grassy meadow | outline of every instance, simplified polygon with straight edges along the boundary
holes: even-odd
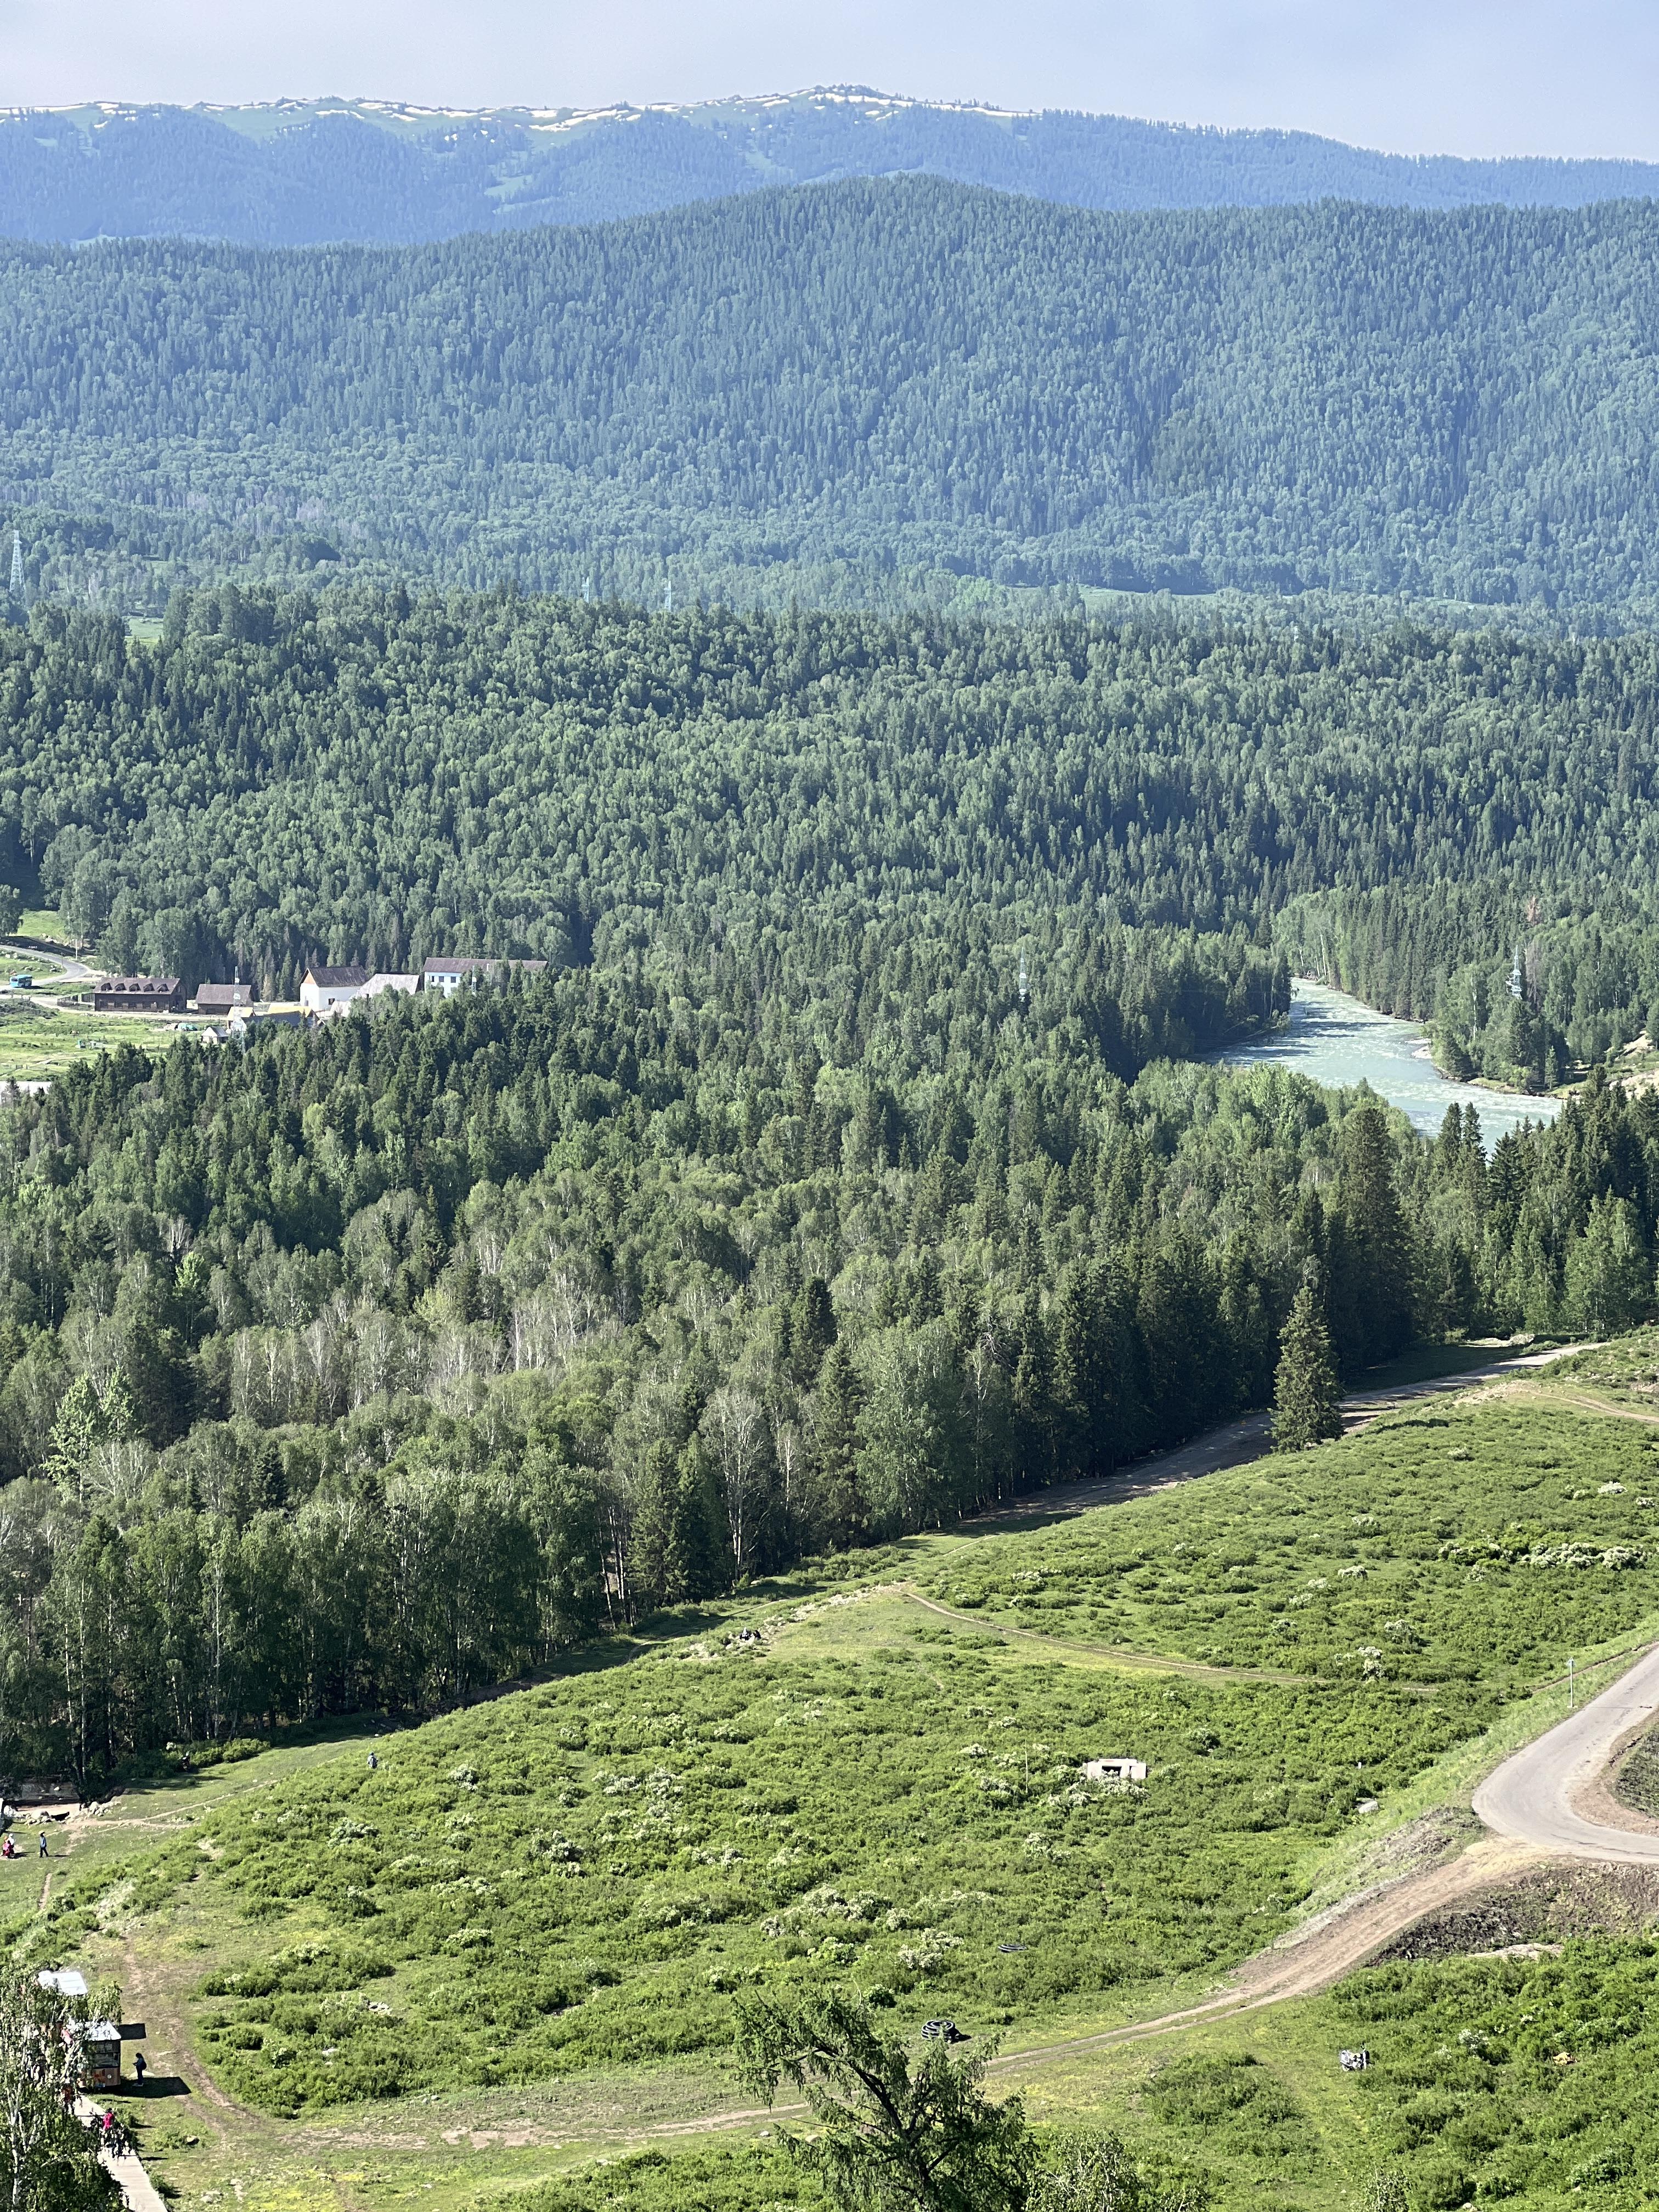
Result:
[[[1507,1382],[1472,1403],[1402,1412],[1352,1442],[1287,1462],[1271,1459],[1133,1507],[1080,1516],[1020,1539],[939,1543],[915,1579],[928,1597],[987,1626],[1216,1663],[1447,1688],[1460,1682],[1480,1698],[1526,1686],[1564,1664],[1568,1653],[1617,1636],[1653,1609],[1659,1589],[1659,1429],[1522,1411]]]
[[[48,1081],[66,1071],[88,1052],[105,1050],[122,1042],[164,1052],[172,1042],[179,1016],[97,1015],[90,1008],[91,983],[64,981],[61,963],[46,951],[22,951],[6,956],[0,969],[0,1084]],[[30,909],[21,915],[19,934],[33,944],[58,945],[66,957],[71,950],[59,937],[60,921],[53,909]],[[5,978],[16,972],[32,975],[37,988],[33,992],[14,992],[4,988]],[[86,1006],[57,1004],[59,998],[86,998]]]
[[[181,2072],[219,2094],[134,2105],[159,2174],[182,2203],[294,2203],[477,2205],[746,2208],[810,2202],[763,2141],[647,2136],[735,2100],[727,2061],[737,1992],[833,1980],[866,1993],[902,2027],[942,2014],[1014,2051],[1054,2052],[1024,2085],[1042,2124],[1117,2125],[1156,2167],[1200,2175],[1214,2202],[1338,2206],[1397,2164],[1418,2207],[1537,2187],[1550,2126],[1578,2114],[1565,2171],[1634,2155],[1612,2124],[1648,2031],[1651,1956],[1640,1944],[1571,1947],[1564,1958],[1372,1969],[1322,1998],[1112,2052],[1067,2055],[1066,2040],[1188,2003],[1310,1908],[1351,1887],[1407,1820],[1460,1801],[1500,1750],[1554,1718],[1565,1656],[1615,1649],[1659,1619],[1659,1470],[1646,1424],[1566,1412],[1540,1388],[1505,1384],[1504,1395],[1408,1412],[1297,1461],[1268,1461],[1069,1517],[1010,1519],[825,1564],[589,1655],[560,1678],[409,1730],[283,1749],[138,1792],[77,1830],[42,1915],[36,1863],[0,1867],[0,1909],[27,1955],[115,1977],[173,2033]],[[1114,1753],[1146,1761],[1144,1784],[1101,1787],[1082,1768]],[[1335,2047],[1371,2043],[1368,2075],[1336,2075]]]
[[[165,1051],[172,1042],[178,1017],[155,1018],[145,1015],[97,1015],[91,1012],[46,1005],[27,994],[0,992],[0,1083],[49,1080],[63,1073],[88,1054],[125,1042],[149,1051]]]

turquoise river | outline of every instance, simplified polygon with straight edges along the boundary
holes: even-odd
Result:
[[[1267,1064],[1287,1066],[1330,1087],[1352,1086],[1364,1079],[1372,1090],[1401,1109],[1425,1133],[1437,1133],[1449,1103],[1475,1106],[1487,1150],[1506,1132],[1527,1121],[1553,1118],[1560,1102],[1553,1097],[1530,1098],[1477,1085],[1450,1082],[1434,1067],[1426,1036],[1412,1024],[1379,1013],[1340,991],[1311,982],[1297,981],[1287,1028],[1215,1056],[1224,1065],[1243,1067]]]

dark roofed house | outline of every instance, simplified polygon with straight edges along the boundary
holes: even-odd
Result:
[[[225,1014],[236,1008],[247,1008],[252,1005],[252,988],[251,984],[208,982],[199,985],[194,1003],[197,1012],[204,1014]]]
[[[100,978],[94,986],[93,1011],[100,1013],[125,1012],[165,1013],[183,1012],[185,1002],[180,979],[174,977],[125,976]]]
[[[319,966],[308,969],[301,983],[299,996],[301,1004],[313,1012],[324,1012],[337,1004],[349,1002],[361,996],[371,979],[371,971],[363,965],[350,964],[334,966]]]

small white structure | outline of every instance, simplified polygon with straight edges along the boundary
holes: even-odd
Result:
[[[1082,1772],[1085,1780],[1094,1784],[1109,1784],[1145,1782],[1148,1768],[1144,1761],[1127,1757],[1092,1759],[1083,1765]]]
[[[543,971],[547,964],[544,961],[455,955],[428,957],[423,963],[421,980],[422,989],[441,991],[446,997],[451,996],[468,980],[476,976],[485,980],[500,977],[511,969],[532,974]]]
[[[412,994],[419,989],[419,976],[413,975],[378,972],[370,975],[361,989],[338,997],[319,1011],[317,1018],[319,1022],[335,1018],[391,994]]]

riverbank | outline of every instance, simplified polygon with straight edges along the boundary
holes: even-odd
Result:
[[[1437,1135],[1448,1106],[1474,1107],[1488,1150],[1504,1133],[1553,1117],[1560,1110],[1560,1097],[1509,1092],[1483,1083],[1454,1081],[1436,1066],[1427,1033],[1418,1025],[1379,1012],[1334,987],[1297,980],[1287,1022],[1278,1030],[1213,1054],[1216,1063],[1234,1067],[1282,1064],[1330,1088],[1352,1088],[1361,1082],[1402,1111],[1425,1135]]]

